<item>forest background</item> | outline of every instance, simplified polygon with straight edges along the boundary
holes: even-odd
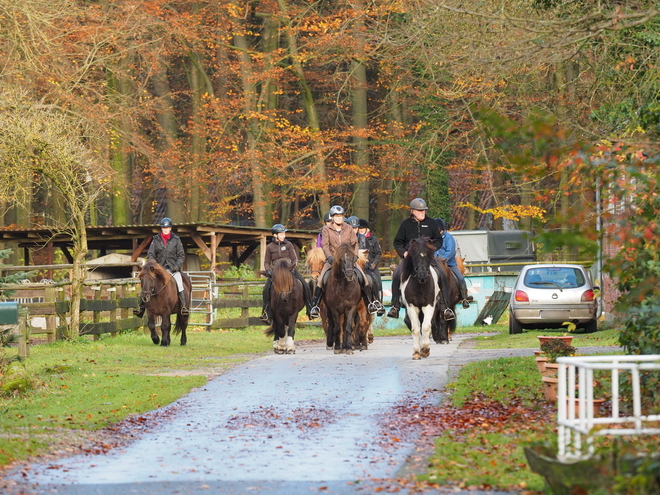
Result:
[[[331,204],[342,204],[351,215],[368,218],[387,249],[412,197],[425,197],[432,216],[445,218],[452,229],[502,229],[507,221],[529,230],[535,217],[546,229],[561,228],[567,219],[595,226],[594,187],[573,188],[582,169],[561,166],[561,155],[534,148],[539,132],[555,141],[588,143],[603,152],[621,149],[621,141],[638,151],[655,147],[660,129],[660,14],[657,1],[529,0],[468,2],[425,0],[254,0],[250,1],[150,0],[0,0],[0,198],[0,226],[78,225],[120,225],[155,222],[167,215],[175,222],[214,222],[267,227],[279,221],[291,228],[315,228]],[[525,143],[491,131],[503,122],[532,126]],[[531,143],[534,151],[520,160],[511,157]]]

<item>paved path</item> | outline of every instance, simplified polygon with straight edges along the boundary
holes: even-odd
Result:
[[[371,493],[373,480],[393,478],[406,467],[406,460],[415,445],[403,442],[395,449],[383,449],[377,440],[383,434],[381,425],[375,419],[406,399],[415,398],[422,403],[437,404],[454,366],[458,367],[469,361],[507,356],[532,355],[533,349],[486,351],[459,348],[459,344],[471,336],[458,334],[450,345],[432,344],[430,357],[421,361],[412,361],[412,342],[410,337],[377,338],[369,350],[351,355],[335,355],[322,344],[300,346],[296,355],[268,355],[243,364],[214,379],[165,409],[167,420],[124,448],[111,450],[107,455],[82,455],[49,463],[33,464],[29,470],[11,475],[18,484],[10,493],[113,494],[225,493],[230,494],[263,492],[290,495],[318,491],[335,494]]]

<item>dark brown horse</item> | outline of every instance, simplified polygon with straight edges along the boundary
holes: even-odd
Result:
[[[180,304],[176,282],[171,274],[155,261],[149,260],[138,274],[141,284],[141,290],[140,297],[145,305],[148,320],[147,325],[151,333],[151,337],[153,342],[162,346],[170,346],[171,314],[178,314],[174,330],[175,334],[181,333],[181,345],[185,345],[187,341],[186,330],[188,325],[189,315],[182,315],[180,311]],[[189,300],[191,293],[191,282],[188,276],[181,272],[185,291]],[[161,329],[162,339],[157,335],[155,320],[157,316],[161,317]]]
[[[374,338],[373,329],[374,315],[369,313],[363,299],[357,306],[353,323],[352,324],[352,344],[354,349],[361,350],[367,350],[369,345],[373,342]],[[306,264],[310,271],[312,279],[310,283],[312,287],[312,291],[325,262],[326,258],[321,248],[313,248],[306,257]],[[326,338],[326,348],[331,351],[334,348],[335,330],[329,328],[328,310],[324,298],[319,303],[322,325]],[[368,261],[366,255],[359,253],[357,258],[357,262],[363,269]]]
[[[436,259],[438,263],[440,276],[439,283],[441,291],[432,325],[432,335],[435,343],[448,344],[456,328],[456,317],[449,320],[445,319],[444,312],[447,309],[451,309],[455,314],[455,307],[461,300],[460,284],[456,277],[448,266],[445,260],[440,260]]]
[[[288,260],[280,259],[273,264],[272,273],[272,284],[270,292],[270,304],[273,315],[273,322],[265,332],[269,336],[274,338],[273,345],[275,354],[295,354],[295,345],[294,340],[295,330],[298,314],[305,305],[303,288],[300,281],[293,276]]]
[[[357,256],[349,244],[341,244],[336,250],[329,276],[325,282],[323,298],[326,306],[328,325],[328,343],[332,342],[335,354],[344,353],[353,354],[352,339],[357,314],[362,301],[362,292],[355,266]]]

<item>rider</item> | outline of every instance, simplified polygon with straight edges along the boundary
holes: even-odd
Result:
[[[445,260],[448,266],[456,276],[459,282],[462,300],[462,304],[463,308],[468,309],[470,308],[470,300],[472,300],[472,296],[467,296],[467,289],[465,280],[460,270],[456,261],[456,242],[452,235],[447,231],[445,221],[441,218],[436,218],[435,221],[437,223],[440,234],[443,240],[442,247],[435,252],[434,256]]]
[[[321,234],[323,243],[322,248],[326,257],[326,260],[320,274],[317,287],[315,291],[313,305],[311,312],[312,317],[316,318],[320,316],[319,304],[323,293],[324,278],[334,260],[334,253],[339,246],[344,243],[349,244],[357,255],[358,246],[356,234],[351,226],[344,222],[344,209],[338,205],[332,206],[329,212],[332,218],[332,223],[323,227]],[[383,306],[377,301],[372,301],[368,291],[363,287],[363,293],[368,303],[368,308],[370,312],[376,312]],[[355,265],[361,274],[366,286],[368,285],[368,281],[359,265]]]
[[[185,315],[189,314],[188,304],[181,274],[181,270],[185,259],[185,252],[181,240],[177,235],[172,233],[172,228],[173,224],[170,218],[166,217],[161,220],[160,224],[161,232],[153,236],[147,255],[148,260],[154,260],[166,269],[173,277],[176,282],[181,309],[181,314]],[[139,308],[132,312],[138,317],[143,317],[145,310],[145,303],[140,299]]]
[[[377,285],[377,298],[382,305],[382,282],[380,273],[378,269],[378,265],[382,256],[382,250],[377,237],[370,231],[368,220],[359,218],[358,235],[358,245],[360,250],[366,250],[367,254],[368,262],[366,267],[366,271],[371,274]],[[382,316],[386,313],[383,307],[377,312],[378,316]]]
[[[327,212],[324,216],[324,225],[330,225],[332,222],[332,218],[329,212]],[[318,234],[317,239],[317,247],[322,247],[322,231]]]
[[[442,238],[435,222],[432,218],[428,218],[426,214],[427,206],[426,201],[420,198],[415,198],[410,203],[410,216],[402,221],[393,242],[393,245],[399,257],[403,259],[407,256],[407,249],[410,242],[414,239],[422,237],[428,237],[438,250],[442,244]],[[393,318],[398,318],[401,303],[400,298],[400,279],[401,265],[400,263],[392,276],[392,306],[387,316]],[[445,318],[450,319],[454,318],[452,309],[448,309],[445,313]]]
[[[263,311],[260,319],[267,323],[272,322],[272,311],[270,305],[270,291],[272,284],[271,274],[272,276],[271,266],[276,260],[283,259],[288,260],[292,275],[302,283],[305,304],[307,311],[307,316],[312,319],[310,315],[311,303],[311,292],[309,286],[297,269],[298,258],[294,247],[292,243],[285,239],[287,229],[281,224],[276,224],[271,227],[271,232],[274,236],[272,241],[266,246],[264,264],[267,280],[264,286],[263,293]]]

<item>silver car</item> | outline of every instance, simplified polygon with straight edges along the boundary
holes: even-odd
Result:
[[[524,328],[561,328],[565,322],[571,322],[584,329],[588,333],[597,331],[598,306],[594,290],[599,288],[593,286],[589,274],[583,266],[571,264],[541,264],[537,265],[527,265],[522,268],[514,285],[510,301],[509,334],[521,334]]]

